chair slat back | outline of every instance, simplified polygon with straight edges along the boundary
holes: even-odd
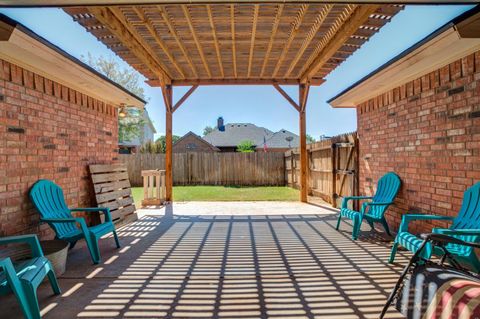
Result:
[[[401,185],[401,181],[398,175],[393,172],[389,172],[380,178],[377,185],[377,189],[372,202],[376,203],[387,202],[393,202],[399,190]],[[371,206],[368,214],[380,218],[384,214],[388,207],[388,205],[384,206]]]
[[[465,191],[460,211],[455,219],[452,224],[451,229],[480,229],[480,182],[478,182],[469,188]],[[476,242],[479,240],[479,236],[455,236],[460,238],[465,241],[469,241]],[[471,247],[465,247],[465,249],[471,250]]]
[[[33,186],[30,191],[30,197],[35,206],[42,218],[72,218],[71,212],[65,201],[63,192],[61,188],[50,180],[38,180]],[[75,223],[49,223],[54,230],[58,238],[62,238],[67,234],[78,229]]]

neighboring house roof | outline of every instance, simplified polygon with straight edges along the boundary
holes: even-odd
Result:
[[[222,131],[216,129],[202,138],[216,147],[235,147],[243,141],[248,140],[252,141],[255,146],[263,148],[264,140],[266,140],[267,148],[284,148],[295,147],[299,145],[299,136],[287,130],[283,129],[275,133],[265,128],[256,126],[256,125],[249,123],[229,123],[224,125],[226,130]],[[289,135],[294,139],[289,143],[286,139]]]
[[[251,141],[256,145],[263,145],[264,137],[266,138],[270,137],[274,133],[269,130],[265,128],[256,126],[256,125],[249,123],[229,123],[224,125],[225,129],[224,131],[221,131],[217,128],[202,138],[216,147],[235,147],[243,141],[247,140]]]
[[[147,103],[144,100],[126,89],[89,66],[48,41],[20,23],[3,14],[0,14],[0,58],[14,64],[54,81],[104,102],[117,106],[124,104],[130,105],[141,108]]]
[[[326,102],[337,108],[352,108],[374,97],[389,91],[405,83],[411,81],[473,53],[480,49],[480,5],[465,12],[439,28],[423,39],[390,60]]]
[[[266,140],[267,148],[283,148],[298,147],[300,143],[300,139],[299,136],[287,130],[283,129],[277,132],[276,132]],[[290,142],[286,139],[289,137],[293,138]]]
[[[206,145],[215,151],[220,151],[220,149],[219,149],[205,140],[201,137],[190,131],[181,137],[173,144],[173,149],[175,146],[175,145],[184,139],[190,136],[192,136],[196,139],[197,139],[199,143],[202,143]]]

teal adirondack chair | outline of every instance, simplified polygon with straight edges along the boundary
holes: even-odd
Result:
[[[384,215],[390,204],[392,204],[398,192],[401,185],[401,181],[397,174],[390,172],[380,178],[378,182],[376,194],[373,196],[352,196],[343,198],[342,205],[336,227],[338,231],[342,217],[351,219],[353,223],[352,239],[356,240],[358,237],[363,219],[365,219],[373,230],[374,222],[381,223],[388,235],[391,235],[388,225]],[[360,211],[350,210],[347,205],[349,200],[370,200],[363,203]]]
[[[448,229],[442,228],[434,228],[431,232],[452,236],[467,242],[480,243],[480,182],[477,183],[465,191],[462,205],[457,217],[416,214],[407,214],[402,217],[402,221],[391,251],[389,262],[394,262],[398,244],[413,252],[417,251],[423,240],[408,231],[408,226],[411,221],[418,220],[441,220],[452,221],[452,225]],[[475,271],[480,272],[480,262],[473,248],[456,244],[449,244],[445,247],[455,258],[458,261],[469,266]],[[431,245],[427,245],[423,251],[423,257],[427,259],[431,257],[432,254],[437,255],[442,255],[442,251],[437,248],[432,249]]]
[[[70,242],[70,248],[72,248],[78,240],[84,238],[94,264],[100,263],[100,252],[98,242],[101,236],[112,232],[113,234],[117,248],[120,248],[119,240],[111,217],[109,208],[81,208],[69,209],[66,204],[62,189],[51,181],[47,180],[40,180],[35,183],[30,191],[30,197],[41,216],[40,220],[49,224],[56,234],[56,238]],[[104,214],[105,219],[103,223],[88,228],[84,218],[74,218],[71,213],[80,211],[90,213],[93,212],[100,212]],[[78,222],[80,227],[76,226]]]
[[[48,259],[43,254],[40,244],[36,235],[24,235],[22,236],[16,236],[0,238],[0,245],[4,245],[12,243],[28,243],[31,249],[32,258],[15,263],[9,258],[0,259],[0,295],[4,295],[14,292],[25,318],[30,319],[37,319],[41,318],[36,289],[47,276],[53,289],[54,294],[59,295],[61,292],[52,266]]]

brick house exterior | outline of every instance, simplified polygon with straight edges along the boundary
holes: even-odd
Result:
[[[401,177],[402,187],[396,200],[387,213],[387,220],[394,230],[398,229],[403,213],[420,213],[456,216],[461,206],[464,191],[475,183],[480,181],[480,51],[469,53],[442,66],[414,78],[363,101],[360,92],[356,98],[355,91],[372,89],[382,76],[391,70],[395,71],[395,64],[401,65],[402,59],[408,62],[409,56],[418,57],[417,53],[428,47],[433,40],[437,40],[445,34],[439,31],[418,48],[370,76],[330,101],[332,105],[348,105],[349,100],[356,105],[360,146],[360,194],[373,194],[377,180],[386,172],[394,171]],[[434,227],[446,227],[448,223],[440,221],[421,221],[411,225],[410,229],[414,232],[428,232]],[[454,50],[468,41],[447,44]],[[444,57],[451,60],[448,49],[442,49]],[[434,52],[430,52],[426,57],[433,59]],[[413,69],[418,69],[420,64],[412,64]],[[395,75],[388,75],[390,80],[395,81]],[[478,48],[479,42],[471,42]],[[418,63],[422,63],[423,59],[417,59]]]
[[[28,197],[29,188],[39,179],[51,179],[63,188],[67,202],[70,207],[87,207],[95,204],[91,182],[88,171],[88,165],[94,163],[110,163],[118,158],[118,141],[117,108],[106,99],[102,100],[90,96],[83,91],[77,90],[5,60],[0,60],[0,237],[24,233],[35,233],[44,238],[51,238],[54,234],[46,224],[39,224],[39,216]],[[69,71],[79,67],[77,61],[70,61]],[[94,86],[107,80],[96,75],[98,83],[90,83]],[[48,43],[40,43],[36,40],[32,43],[48,48]],[[62,52],[52,52],[52,62]],[[112,92],[117,91],[126,93],[115,87]],[[14,25],[14,30],[18,30],[18,25]],[[80,65],[84,72],[86,66]],[[19,47],[16,52],[23,52]],[[68,57],[63,51],[63,58]]]
[[[220,150],[203,139],[199,136],[192,132],[188,132],[174,143],[172,149],[174,153],[197,152],[219,152]]]

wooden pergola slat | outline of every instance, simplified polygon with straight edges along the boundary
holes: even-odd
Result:
[[[316,1],[293,2],[257,1],[242,0],[241,4],[234,1],[203,1],[194,5],[195,0],[183,1],[157,1],[154,5],[147,2],[140,4],[125,3],[113,6],[80,6],[64,9],[80,24],[146,77],[148,85],[161,87],[164,98],[166,113],[166,174],[167,200],[172,200],[172,115],[200,85],[272,85],[299,113],[301,201],[306,201],[308,193],[307,181],[308,163],[306,148],[306,108],[310,87],[323,83],[325,77],[397,14],[404,6],[388,4],[371,4],[363,5]],[[192,86],[177,103],[173,106],[173,90],[174,86]],[[279,85],[296,85],[299,91],[298,102],[291,98]]]

